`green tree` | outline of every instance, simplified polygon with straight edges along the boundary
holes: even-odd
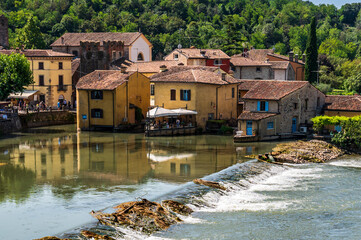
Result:
[[[361,73],[356,74],[358,75],[354,75],[346,79],[345,83],[344,81],[345,87],[345,89],[349,91],[353,91],[359,93],[361,93]]]
[[[16,54],[7,55],[3,54],[0,54],[0,100],[4,100],[8,97],[10,93],[17,92],[22,92],[25,86],[27,86],[33,83],[33,75],[30,69],[30,64],[24,55]]]
[[[40,23],[37,19],[37,18],[31,15],[28,19],[28,20],[24,27],[19,31],[19,35],[17,37],[15,41],[16,47],[19,47],[24,46],[24,48],[29,49],[43,49],[46,47],[45,44],[42,33],[41,32],[39,27]]]
[[[318,65],[317,61],[318,57],[317,40],[316,33],[316,21],[314,16],[311,21],[309,35],[307,41],[306,54],[305,75],[305,79],[310,82],[312,83],[316,82],[317,78]]]

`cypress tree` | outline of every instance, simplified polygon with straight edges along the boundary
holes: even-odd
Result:
[[[310,30],[307,42],[306,53],[305,74],[305,80],[310,82],[311,83],[315,83],[317,80],[318,62],[317,64],[318,56],[317,42],[316,31],[316,21],[314,16],[311,21],[310,28]]]

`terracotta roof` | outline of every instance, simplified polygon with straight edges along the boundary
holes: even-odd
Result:
[[[293,81],[271,80],[242,80],[239,89],[242,90],[249,90],[243,97],[243,99],[252,99],[273,100],[278,100],[303,87],[310,83],[306,81]],[[244,83],[246,86],[242,86]]]
[[[72,73],[73,76],[74,74],[78,69],[80,65],[80,58],[75,58],[77,59],[73,59],[71,63]]]
[[[256,121],[264,119],[270,117],[278,115],[276,113],[272,113],[254,112],[245,111],[241,113],[238,118],[240,120],[254,120]]]
[[[352,95],[348,96],[342,95],[327,95],[325,101],[325,110],[330,110],[349,111],[361,111],[361,96],[359,95]]]
[[[127,81],[127,80],[132,73],[121,73],[121,71],[117,70],[96,70],[79,79],[79,81],[76,86],[77,89],[86,90],[113,90]]]
[[[80,46],[80,41],[93,41],[100,42],[102,46],[103,41],[120,41],[124,42],[124,45],[130,45],[142,34],[138,32],[95,32],[93,33],[66,33],[64,34],[53,43],[50,45],[51,47],[58,46]]]
[[[289,57],[287,56],[282,55],[273,53],[268,53],[267,55],[282,59],[289,61]],[[298,62],[295,61],[295,58],[293,58],[294,62],[293,60],[292,62],[298,63],[304,65],[305,63],[300,59],[299,58]]]
[[[212,59],[230,59],[230,57],[220,49],[206,49],[188,48],[184,48],[180,49],[175,49],[171,54],[174,52],[178,52],[184,55],[188,58],[194,58],[199,59],[197,58]],[[204,53],[202,56],[201,52],[205,52]]]
[[[271,64],[263,61],[254,61],[248,58],[244,57],[236,56],[232,56],[231,59],[231,64],[233,64],[235,66],[271,66]]]
[[[251,49],[246,53],[248,58],[249,58],[255,61],[265,61],[267,58],[267,54],[272,53],[275,51],[272,49]]]
[[[191,68],[187,67],[186,68],[182,67],[172,67],[169,71],[156,74],[151,77],[151,82],[171,82],[194,83],[213,84],[222,85],[239,83],[239,81],[231,76],[227,74],[225,76],[225,80],[222,80],[222,74],[214,71],[214,68],[203,67],[203,68],[199,67],[195,67]]]
[[[177,66],[179,62],[171,60],[167,61],[163,60],[165,61],[156,61],[142,62],[138,62],[134,63],[128,67],[127,71],[136,71],[144,73],[158,73],[160,70],[160,66],[164,65],[165,66],[169,69],[170,67]]]
[[[176,73],[183,71],[186,71],[190,69],[198,69],[214,72],[220,69],[217,67],[204,66],[192,65],[188,66],[182,65],[178,65],[166,69],[165,71],[161,72],[158,73],[152,76],[151,79]]]
[[[286,70],[290,64],[288,61],[270,61],[269,63],[271,64],[273,69],[279,69]]]
[[[66,53],[58,52],[51,50],[34,49],[30,49],[18,50],[12,49],[10,50],[0,50],[0,54],[5,54],[9,55],[12,53],[19,53],[24,55],[27,57],[74,57],[74,55]]]

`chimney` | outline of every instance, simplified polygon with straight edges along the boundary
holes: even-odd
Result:
[[[294,54],[292,50],[290,53],[289,51],[289,61],[293,61],[293,56]]]
[[[61,44],[64,44],[64,37],[61,37]]]
[[[161,65],[160,68],[160,72],[164,72],[167,71],[167,66],[165,65]]]
[[[120,69],[121,69],[121,73],[126,73],[126,69],[128,69],[124,66],[121,66]]]
[[[295,62],[298,62],[299,55],[297,54],[295,54]]]
[[[306,60],[306,54],[303,54],[302,56],[302,60],[305,64]]]

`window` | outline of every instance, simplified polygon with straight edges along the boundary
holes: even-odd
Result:
[[[78,51],[74,50],[73,49],[72,54],[77,57],[78,55]]]
[[[92,144],[92,152],[99,153],[105,152],[104,151],[104,147],[103,143],[96,143]]]
[[[137,60],[140,61],[144,61],[144,58],[142,53],[139,53],[137,57]]]
[[[214,113],[208,113],[208,120],[213,120],[214,118]]]
[[[91,117],[94,118],[103,118],[103,110],[101,109],[91,109]]]
[[[170,92],[170,100],[176,100],[176,90],[175,89],[171,89]]]
[[[191,99],[191,90],[180,90],[180,100],[186,101],[190,101]]]
[[[267,129],[274,129],[274,122],[273,121],[271,122],[267,122]]]
[[[309,109],[308,108],[308,99],[305,99],[305,110]]]
[[[43,154],[42,152],[41,157],[41,163],[42,165],[46,165],[46,154]]]
[[[268,111],[268,102],[266,101],[258,101],[257,104],[257,111]]]
[[[58,77],[59,83],[58,84],[59,86],[63,86],[64,85],[63,82],[63,75],[59,75],[59,79]]]
[[[64,149],[61,149],[60,152],[60,160],[61,164],[64,164],[65,162],[65,154],[66,154]]]
[[[170,167],[171,173],[175,174],[176,172],[176,164],[175,163],[171,163]]]
[[[117,59],[116,58],[116,52],[115,51],[111,54],[113,54],[113,60]]]
[[[40,98],[40,102],[44,102],[45,104],[45,95],[43,94],[39,96]]]
[[[178,60],[179,56],[178,54],[174,54],[174,60]]]
[[[91,91],[91,99],[103,99],[103,92],[100,90],[95,90]]]
[[[180,164],[180,175],[183,176],[190,176],[190,174],[191,168],[189,164]]]
[[[150,87],[150,93],[153,97],[154,95],[155,86],[153,83]]]
[[[38,68],[39,70],[43,70],[44,68],[44,63],[43,62],[39,62],[38,64]]]
[[[298,105],[297,103],[294,103],[294,109],[297,109]]]
[[[256,67],[256,72],[261,72],[261,67]]]
[[[19,163],[25,163],[25,154],[24,153],[20,153],[19,156]]]
[[[122,56],[122,52],[119,52],[119,58],[123,57]]]
[[[236,97],[235,96],[235,88],[232,88],[232,98]]]
[[[320,97],[317,97],[317,107],[321,106],[320,105]]]
[[[63,69],[63,62],[59,62],[58,65],[59,65],[59,69]]]
[[[215,59],[214,61],[214,65],[221,65],[222,64],[222,60],[220,59]]]
[[[39,86],[44,86],[44,75],[39,75]]]

